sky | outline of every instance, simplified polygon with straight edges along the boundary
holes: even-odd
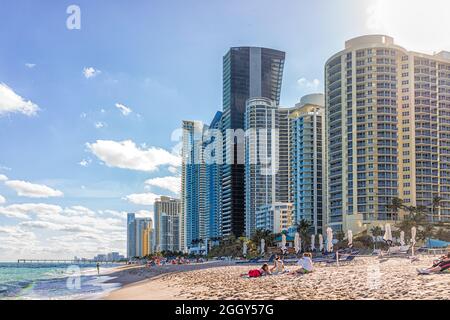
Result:
[[[118,251],[124,254],[126,241],[126,212],[133,212],[142,217],[152,217],[154,199],[161,195],[177,196],[179,188],[180,160],[176,151],[179,143],[176,132],[183,120],[199,120],[209,123],[222,104],[222,57],[231,46],[262,46],[286,51],[286,57],[280,105],[291,108],[304,94],[323,92],[323,70],[326,59],[343,49],[345,40],[365,34],[380,33],[393,36],[398,44],[408,49],[430,53],[450,48],[450,3],[446,0],[400,0],[280,0],[239,0],[133,0],[60,1],[4,0],[0,12],[0,261],[11,261],[21,258],[52,258],[91,257],[99,253]],[[70,29],[66,25],[73,12],[67,8],[76,4],[80,9],[80,29]]]

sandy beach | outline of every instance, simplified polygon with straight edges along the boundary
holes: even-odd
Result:
[[[264,299],[302,300],[331,299],[335,300],[346,299],[450,299],[450,273],[421,276],[417,275],[416,269],[428,267],[436,257],[428,256],[420,256],[418,261],[413,262],[404,258],[393,258],[385,260],[380,260],[375,257],[359,257],[349,265],[333,266],[317,265],[313,273],[300,276],[294,276],[286,274],[249,279],[240,277],[241,274],[259,266],[227,264],[222,262],[198,265],[178,266],[167,266],[151,268],[138,267],[125,269],[109,275],[117,277],[111,282],[120,282],[123,287],[108,294],[104,299],[121,300],[195,299],[244,300]],[[288,270],[296,270],[297,266],[288,266]]]

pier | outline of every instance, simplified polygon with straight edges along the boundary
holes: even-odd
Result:
[[[17,262],[19,264],[97,264],[95,263],[104,264],[115,264],[124,263],[126,262],[114,261],[99,261],[91,259],[74,260],[68,259],[18,259]]]

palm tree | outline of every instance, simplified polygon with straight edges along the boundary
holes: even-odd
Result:
[[[302,247],[306,249],[307,242],[309,238],[310,234],[311,223],[307,220],[303,219],[301,219],[296,225],[297,232],[299,233],[301,239]]]
[[[435,210],[440,207],[440,203],[444,199],[438,196],[436,196],[433,198],[432,205],[432,209],[431,222],[434,222]],[[439,217],[438,220],[441,221],[441,219],[440,212],[438,213]]]
[[[371,228],[370,231],[372,235],[375,239],[374,243],[374,247],[376,250],[376,240],[379,236],[383,235],[383,231],[381,227],[379,226],[375,226]]]
[[[392,211],[392,214],[393,220],[397,220],[398,218],[398,213],[401,209],[405,208],[403,204],[403,200],[397,197],[393,198],[392,197],[391,203],[386,206],[388,210]]]

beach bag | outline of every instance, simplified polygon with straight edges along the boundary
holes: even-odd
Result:
[[[261,274],[260,270],[256,269],[252,270],[250,270],[248,274],[250,278],[251,276],[251,278],[254,277],[260,277],[261,275]]]

